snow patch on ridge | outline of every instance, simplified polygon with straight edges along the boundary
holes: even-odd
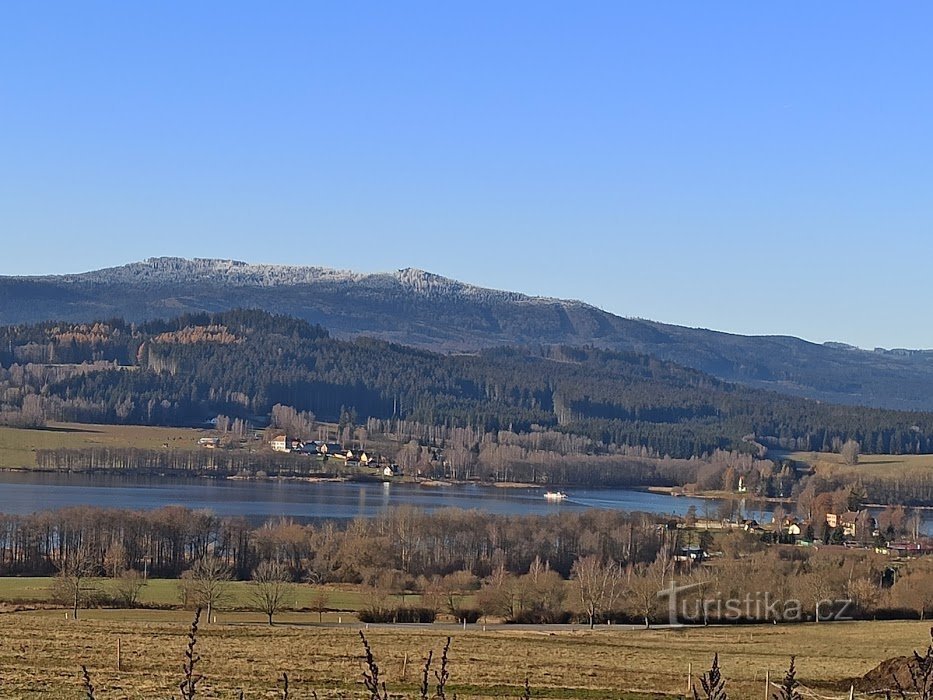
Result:
[[[469,298],[476,300],[532,304],[542,303],[578,307],[589,307],[586,303],[484,288],[464,283],[416,268],[407,268],[391,273],[379,273],[369,274],[323,267],[276,264],[254,264],[232,259],[165,257],[153,257],[140,262],[78,274],[21,278],[71,284],[127,284],[141,286],[165,286],[197,283],[220,286],[269,288],[281,286],[312,285],[336,286],[347,285],[361,286],[374,290],[403,290],[426,298]]]

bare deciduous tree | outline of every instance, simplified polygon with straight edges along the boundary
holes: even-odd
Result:
[[[664,587],[664,576],[665,568],[660,561],[649,565],[636,567],[632,570],[629,579],[629,606],[634,614],[643,619],[646,629],[650,629],[651,619],[656,615],[660,601],[658,593]]]
[[[218,557],[211,555],[206,555],[196,560],[191,568],[183,574],[180,583],[182,590],[182,596],[185,602],[206,610],[209,623],[213,620],[212,611],[222,603],[227,593],[228,584],[232,576],[230,569],[224,561]]]
[[[288,568],[280,562],[267,560],[260,563],[253,572],[251,585],[250,598],[255,608],[267,616],[269,625],[273,624],[273,616],[283,608],[287,597],[293,588]]]
[[[858,463],[860,454],[860,443],[852,439],[848,439],[842,446],[840,452],[842,458],[845,464],[850,465],[854,465]]]
[[[615,603],[623,591],[623,578],[621,568],[617,562],[603,560],[595,555],[590,555],[576,560],[572,566],[571,573],[583,611],[587,616],[591,630],[595,626],[596,620],[614,607]]]
[[[318,614],[319,623],[323,623],[323,614],[328,611],[328,607],[330,602],[330,596],[326,588],[319,586],[314,589],[311,598],[311,610]]]
[[[147,581],[139,571],[134,569],[128,569],[123,571],[116,577],[112,579],[111,586],[114,597],[119,603],[126,607],[135,607],[139,600],[139,596]]]
[[[98,567],[95,558],[92,554],[90,548],[82,545],[76,549],[65,554],[58,564],[58,570],[53,584],[53,596],[63,601],[67,601],[72,606],[72,619],[77,620],[79,607],[85,600],[88,593],[92,590],[88,580],[98,573]]]

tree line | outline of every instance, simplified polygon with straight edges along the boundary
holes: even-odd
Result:
[[[499,566],[521,573],[538,557],[566,577],[576,557],[587,552],[604,558],[641,560],[653,558],[666,539],[654,517],[599,511],[542,517],[503,516],[453,509],[428,514],[409,507],[395,508],[376,518],[349,521],[299,524],[290,520],[273,520],[258,525],[240,517],[223,517],[175,505],[150,511],[75,507],[26,515],[0,515],[0,575],[47,575],[55,572],[62,562],[79,551],[88,553],[96,570],[102,573],[131,569],[159,577],[177,577],[206,555],[215,556],[231,569],[235,578],[245,579],[263,559],[285,563],[292,579],[372,584],[387,569],[412,577],[441,575],[465,569],[483,577]]]
[[[233,578],[254,581],[256,593],[278,594],[289,584],[351,583],[361,587],[366,603],[363,615],[374,621],[443,614],[476,621],[482,615],[518,622],[612,621],[650,624],[667,621],[672,613],[686,623],[827,620],[836,617],[925,617],[933,611],[933,561],[895,562],[870,550],[812,549],[766,544],[762,537],[741,531],[720,533],[684,528],[648,515],[601,511],[545,516],[500,516],[452,509],[429,514],[402,506],[377,518],[343,523],[300,524],[282,519],[254,525],[241,518],[219,518],[206,512],[174,507],[144,512],[81,507],[0,519],[0,572],[4,575],[57,575],[61,598],[78,603],[89,577],[112,577],[122,597],[132,602],[147,577],[178,577],[182,601],[196,606],[217,602],[222,585]],[[658,592],[679,586],[675,610]],[[410,593],[418,593],[418,611],[404,603]],[[713,559],[684,555],[691,550],[717,554]],[[271,617],[283,602],[278,597],[266,613]]]

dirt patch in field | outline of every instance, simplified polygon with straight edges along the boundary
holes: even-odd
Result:
[[[900,656],[883,661],[855,682],[855,690],[862,692],[870,692],[888,690],[894,690],[898,687],[898,683],[905,688],[910,687],[911,683],[910,665],[914,658],[906,656]]]

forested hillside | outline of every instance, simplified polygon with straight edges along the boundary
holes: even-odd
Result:
[[[687,457],[718,449],[757,451],[757,443],[809,450],[833,451],[849,438],[860,441],[864,452],[923,453],[933,451],[933,415],[829,405],[726,383],[697,371],[641,355],[588,348],[546,347],[534,349],[495,348],[473,354],[443,355],[366,338],[350,341],[331,338],[324,329],[300,320],[258,311],[234,311],[215,314],[199,314],[135,325],[118,320],[85,324],[48,324],[0,327],[0,413],[8,423],[42,417],[59,420],[161,424],[193,424],[218,414],[247,417],[267,414],[275,404],[285,404],[325,419],[365,423],[367,419],[398,419],[428,425],[530,434],[547,432],[581,436],[580,449],[595,451],[623,446],[643,447],[653,454]]]
[[[32,323],[50,319],[86,322],[115,315],[137,323],[191,312],[216,312],[240,307],[263,309],[323,325],[337,338],[368,336],[440,352],[472,351],[498,346],[571,345],[641,353],[691,367],[724,380],[835,403],[902,409],[933,410],[933,351],[868,351],[833,343],[822,345],[787,336],[741,336],[701,329],[680,327],[636,318],[624,318],[584,303],[481,288],[415,269],[382,274],[363,274],[316,267],[249,264],[232,260],[157,258],[114,268],[73,275],[37,277],[0,277],[0,323]]]

